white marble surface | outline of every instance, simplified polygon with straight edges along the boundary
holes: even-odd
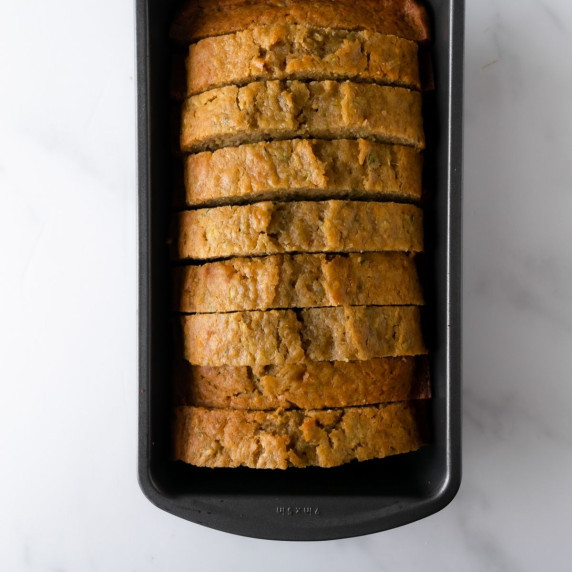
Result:
[[[0,377],[0,559],[2,570],[80,571],[270,570],[312,569],[345,570],[506,571],[571,570],[572,550],[569,534],[572,509],[572,128],[572,3],[567,0],[467,0],[464,237],[464,477],[459,495],[447,509],[432,517],[400,529],[356,539],[323,543],[292,544],[245,539],[209,530],[163,513],[143,498],[136,481],[136,227],[134,33],[133,2],[105,0],[65,0],[14,2],[0,0]]]

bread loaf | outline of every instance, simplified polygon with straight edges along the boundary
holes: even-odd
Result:
[[[427,13],[418,0],[188,0],[171,27],[171,38],[187,47],[186,73],[174,79],[171,91],[183,100],[180,126],[176,130],[184,160],[184,196],[176,206],[187,209],[175,216],[172,256],[176,262],[175,310],[180,312],[181,349],[176,366],[173,442],[174,459],[204,467],[245,467],[275,469],[294,467],[332,467],[355,460],[362,461],[415,450],[427,443],[426,399],[430,396],[427,350],[423,340],[420,307],[424,303],[413,255],[423,250],[423,223],[420,202],[422,190],[422,151],[425,146],[417,43],[429,40]]]

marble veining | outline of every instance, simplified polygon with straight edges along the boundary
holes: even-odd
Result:
[[[570,29],[566,23],[566,19],[563,19],[560,13],[552,7],[552,3],[544,1],[537,0],[537,4],[540,8],[544,14],[554,27],[562,34],[566,36],[570,35]]]

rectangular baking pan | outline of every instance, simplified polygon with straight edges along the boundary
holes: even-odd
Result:
[[[430,401],[432,444],[414,453],[329,469],[289,469],[285,471],[198,468],[170,461],[169,425],[173,353],[167,242],[173,174],[170,140],[170,113],[169,84],[171,47],[167,32],[178,3],[174,0],[136,0],[138,99],[139,211],[139,483],[145,495],[158,507],[187,520],[224,531],[252,537],[286,540],[322,540],[357,536],[400,526],[438,512],[454,498],[461,481],[461,209],[464,0],[426,0],[433,26],[432,56],[436,90],[424,98],[424,114],[428,143],[426,158],[427,181],[434,193],[426,205],[426,338],[429,346],[433,397]]]

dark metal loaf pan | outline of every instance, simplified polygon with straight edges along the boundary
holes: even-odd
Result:
[[[433,26],[432,56],[436,90],[425,98],[424,115],[429,147],[426,157],[427,177],[434,194],[425,207],[426,217],[427,307],[426,336],[429,346],[433,397],[431,403],[432,445],[413,453],[329,469],[290,469],[283,471],[240,469],[203,469],[172,462],[169,458],[169,415],[173,352],[172,348],[168,250],[166,242],[169,223],[170,194],[173,183],[173,160],[171,155],[169,82],[171,49],[167,32],[177,4],[176,0],[136,0],[137,31],[139,195],[139,344],[140,366],[139,425],[139,482],[144,493],[156,506],[188,520],[217,529],[252,537],[288,540],[322,540],[363,535],[403,525],[439,511],[451,501],[459,487],[461,475],[461,339],[461,192],[464,0],[427,0]]]

